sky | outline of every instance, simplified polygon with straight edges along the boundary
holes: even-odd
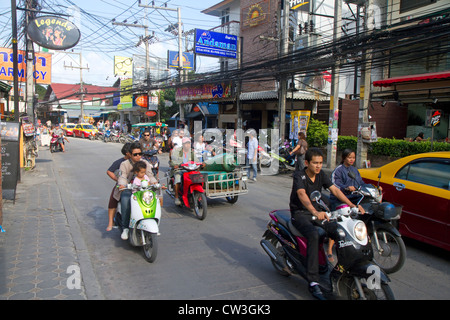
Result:
[[[167,50],[178,51],[178,37],[164,30],[171,24],[177,23],[177,12],[139,7],[136,0],[39,0],[43,11],[71,14],[70,20],[78,26],[81,32],[81,39],[75,47],[64,51],[52,51],[52,83],[80,83],[80,68],[72,68],[68,66],[80,67],[80,51],[82,55],[82,72],[83,82],[95,85],[106,86],[112,86],[117,79],[113,72],[114,56],[130,57],[134,54],[145,56],[145,47],[142,43],[138,48],[139,37],[144,36],[144,28],[130,27],[113,25],[113,19],[117,22],[125,22],[140,25],[148,25],[149,34],[155,32],[155,42],[150,45],[150,57],[167,58]],[[220,25],[220,18],[204,14],[200,12],[222,1],[220,0],[204,0],[200,1],[184,0],[167,0],[167,7],[175,9],[181,6],[181,18],[184,32],[195,28],[204,29],[209,29]],[[11,33],[11,17],[9,1],[0,0],[0,17],[0,46],[11,47],[4,35]],[[218,58],[197,57],[197,72],[205,72],[213,68],[218,69]],[[155,1],[155,6],[164,6],[163,1]],[[148,0],[141,0],[142,5],[152,3]],[[17,13],[19,21],[23,13],[19,9]],[[21,4],[24,0],[17,0],[17,6]],[[9,10],[9,14],[3,10]],[[188,47],[192,47],[191,41]],[[35,49],[39,48],[35,43]]]

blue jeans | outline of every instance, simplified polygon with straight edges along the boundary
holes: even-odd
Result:
[[[123,190],[121,193],[120,199],[121,205],[122,225],[123,228],[129,228],[130,220],[131,209],[130,200],[132,194],[132,190]]]
[[[255,163],[250,163],[250,159],[246,158],[246,165],[249,165],[248,171],[247,175],[249,179],[250,177],[250,172],[252,169],[254,174],[253,177],[255,179],[256,179],[257,173],[257,164]]]

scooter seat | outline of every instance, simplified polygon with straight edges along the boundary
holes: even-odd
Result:
[[[274,212],[273,213],[280,223],[281,224],[289,230],[294,236],[303,237],[304,237],[300,231],[299,232],[293,224],[291,218],[291,211],[288,209],[284,209],[282,210],[278,210]],[[324,241],[322,240],[326,237],[326,233],[324,229],[319,226],[315,226],[319,234],[319,241]]]
[[[284,209],[282,210],[278,210],[273,213],[274,215],[282,225],[292,232],[293,235],[296,236],[302,237],[303,236],[295,227],[292,223],[291,218],[291,211],[288,209]]]

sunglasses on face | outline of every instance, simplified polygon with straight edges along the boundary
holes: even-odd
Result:
[[[134,153],[131,155],[136,156],[142,156],[142,152],[138,153]]]
[[[151,136],[148,134],[144,134],[144,136]]]

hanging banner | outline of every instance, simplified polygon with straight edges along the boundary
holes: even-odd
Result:
[[[33,73],[34,78],[38,84],[51,84],[51,74],[52,58],[52,54],[48,53],[36,52],[33,62],[35,69]],[[8,48],[0,48],[0,80],[14,81],[14,77],[13,58],[14,60],[13,50]],[[26,67],[26,52],[22,50],[18,50],[18,78],[19,82],[27,82]]]
[[[79,42],[81,35],[80,30],[71,22],[63,18],[55,16],[41,16],[30,21],[27,27],[27,33],[32,41],[45,48],[57,50],[65,50],[74,47]]]

